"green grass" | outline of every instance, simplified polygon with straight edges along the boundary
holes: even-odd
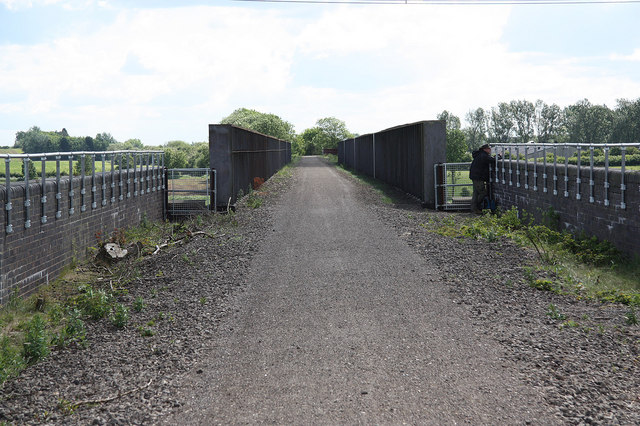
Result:
[[[381,197],[381,201],[386,204],[393,204],[394,202],[393,198],[388,194],[392,194],[392,188],[387,184],[379,180],[363,174],[359,173],[354,170],[346,168],[340,163],[337,167],[355,178],[367,184],[373,188],[379,193]]]
[[[429,231],[453,238],[471,238],[493,242],[503,239],[509,239],[519,244],[535,250],[538,255],[537,272],[546,277],[541,279],[531,272],[527,279],[531,287],[545,291],[572,294],[579,298],[593,299],[605,302],[614,302],[640,307],[640,263],[640,259],[626,257],[615,249],[612,244],[592,238],[579,237],[555,231],[545,226],[534,225],[526,217],[526,213],[519,216],[515,208],[495,215],[487,214],[479,217],[449,216],[442,218],[435,217],[420,225]]]
[[[84,348],[88,337],[85,325],[85,321],[108,321],[116,329],[127,328],[133,315],[144,310],[146,305],[141,295],[124,305],[120,297],[129,293],[128,287],[136,285],[140,271],[128,263],[112,267],[106,280],[103,272],[91,267],[69,268],[63,276],[47,286],[43,286],[32,296],[23,298],[14,293],[0,310],[0,387],[5,380],[18,375],[27,365],[40,361],[53,348],[63,348],[73,344]],[[233,221],[232,215],[209,215],[178,223],[162,222],[150,222],[143,217],[141,225],[126,230],[118,229],[111,235],[96,235],[97,244],[116,242],[123,244],[135,244],[141,247],[141,255],[148,255],[154,252],[158,244],[175,241],[180,242],[195,230],[203,230],[213,236],[218,228]],[[145,326],[140,331],[143,336],[153,335],[154,331]],[[152,297],[158,293],[154,287],[148,297]]]
[[[23,159],[12,159],[10,162],[10,175],[19,179],[20,176],[24,177],[23,170]],[[46,161],[45,172],[47,176],[51,177],[56,175],[57,171],[56,160]],[[60,161],[60,169],[61,175],[68,176],[69,174],[69,161]],[[36,176],[38,180],[41,176],[42,171],[41,168],[41,162],[38,160],[32,162],[35,168]],[[0,177],[6,177],[6,164],[3,160],[0,164]],[[102,162],[97,160],[95,164],[96,172],[102,172]],[[105,169],[107,172],[111,171],[111,161],[105,161]],[[80,161],[74,161],[74,175],[76,175],[76,165]]]

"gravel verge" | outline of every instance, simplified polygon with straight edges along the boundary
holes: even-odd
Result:
[[[237,222],[236,227],[228,220],[207,231],[214,237],[196,236],[185,244],[164,249],[155,255],[128,262],[125,267],[138,270],[135,281],[129,288],[129,293],[118,301],[129,307],[130,321],[125,330],[117,330],[108,320],[86,321],[88,348],[70,347],[63,350],[55,350],[43,361],[24,370],[18,378],[7,381],[0,390],[0,423],[19,424],[155,424],[169,412],[179,408],[182,403],[174,398],[173,383],[194,365],[221,318],[231,309],[227,302],[229,295],[242,290],[249,263],[262,236],[269,230],[272,207],[293,178],[280,176],[268,181],[261,189],[262,207],[253,210],[240,202],[234,218]],[[135,312],[132,306],[137,297],[142,297],[146,305],[141,312]],[[143,336],[140,329],[152,330],[153,336]]]
[[[390,191],[395,204],[384,204],[369,187],[362,187],[371,209],[428,262],[437,263],[447,278],[445,285],[456,302],[468,308],[477,329],[499,341],[518,366],[521,380],[542,391],[546,401],[557,409],[557,415],[565,424],[640,424],[640,326],[626,324],[625,314],[629,311],[628,306],[584,300],[532,288],[526,279],[525,268],[534,266],[538,257],[534,250],[520,247],[508,240],[492,242],[442,236],[434,232],[437,222],[445,220],[461,221],[470,214],[441,212],[422,209],[415,200],[398,192]],[[567,317],[563,320],[553,319],[548,314],[550,304],[556,305],[558,311]],[[573,321],[572,325],[562,325],[568,321]]]
[[[295,183],[295,172],[293,177],[269,180],[262,189],[263,206],[254,210],[240,204],[236,217],[238,226],[226,225],[216,228],[214,238],[196,237],[183,246],[166,249],[157,255],[130,264],[141,271],[135,285],[121,301],[129,305],[140,295],[147,304],[140,314],[131,310],[130,325],[123,331],[117,330],[107,321],[87,322],[88,349],[73,347],[54,352],[44,361],[25,370],[18,378],[5,383],[0,392],[0,422],[12,424],[156,424],[170,412],[179,410],[183,402],[175,397],[175,383],[194,366],[214,333],[216,325],[233,308],[228,296],[243,291],[250,261],[272,222],[272,210],[282,192]],[[393,193],[395,204],[384,204],[374,189],[359,183],[357,196],[428,262],[436,262],[448,279],[444,283],[453,299],[470,312],[477,330],[500,342],[518,366],[521,380],[541,391],[548,403],[556,408],[559,421],[571,424],[640,424],[640,327],[625,325],[624,314],[629,310],[625,306],[584,301],[530,288],[525,279],[524,267],[535,264],[534,253],[507,241],[488,242],[444,237],[421,225],[444,218],[462,219],[465,215],[424,210],[416,201],[397,192]],[[552,319],[546,314],[551,303],[578,325],[561,327],[562,321]],[[153,336],[142,336],[137,326],[152,329]]]

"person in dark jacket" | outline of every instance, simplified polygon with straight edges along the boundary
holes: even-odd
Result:
[[[472,213],[481,214],[482,210],[482,203],[484,199],[488,194],[488,183],[490,179],[490,162],[495,161],[495,157],[491,157],[491,148],[487,143],[472,153],[473,159],[472,163],[470,167],[469,176],[473,183],[473,193],[471,203],[471,209]]]

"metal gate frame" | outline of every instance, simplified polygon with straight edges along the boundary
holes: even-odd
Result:
[[[434,165],[435,197],[435,206],[436,210],[470,210],[471,196],[473,192],[473,185],[470,179],[465,176],[466,182],[461,183],[451,182],[449,178],[450,172],[454,177],[456,172],[463,172],[468,173],[471,163],[467,162],[463,163],[441,163]],[[459,188],[468,188],[469,196],[461,195]]]
[[[166,212],[169,217],[188,216],[198,215],[204,212],[212,211],[216,212],[217,192],[217,187],[216,170],[207,168],[180,168],[176,169],[167,169],[166,174]],[[177,187],[174,182],[178,180],[184,180],[184,185]],[[203,181],[207,183],[203,188]]]

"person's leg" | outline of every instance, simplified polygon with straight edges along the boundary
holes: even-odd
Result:
[[[484,200],[488,195],[488,187],[486,183],[487,182],[482,181],[478,182],[480,183],[478,192],[478,204],[480,208],[481,210],[482,208],[482,204]]]
[[[480,205],[486,194],[486,187],[484,182],[479,180],[473,180],[473,193],[470,207],[472,212],[481,212],[481,205]]]

